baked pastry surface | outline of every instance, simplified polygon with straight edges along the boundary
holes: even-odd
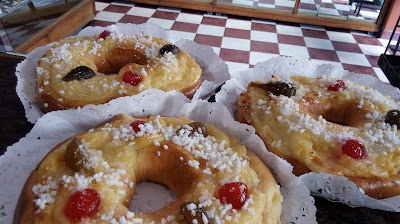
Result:
[[[285,159],[293,165],[295,174],[299,175],[309,172],[322,172],[344,176],[356,183],[356,185],[364,190],[367,195],[377,198],[386,198],[400,194],[399,177],[400,161],[400,133],[398,129],[400,120],[398,105],[395,101],[368,87],[362,86],[347,80],[322,79],[310,78],[302,76],[292,76],[290,80],[281,80],[277,77],[269,83],[254,82],[249,84],[246,92],[240,95],[238,105],[237,118],[240,122],[247,123],[255,127],[257,133],[263,140],[270,151]]]
[[[140,35],[125,35],[115,32],[103,31],[100,35],[68,38],[53,44],[38,63],[37,69],[37,92],[39,105],[44,112],[80,107],[90,104],[102,104],[119,97],[134,95],[149,88],[157,88],[165,91],[176,90],[183,93],[190,99],[202,82],[201,69],[194,59],[188,53],[174,45],[158,38]]]
[[[192,223],[193,219],[201,217],[200,223],[280,223],[281,205],[282,198],[278,186],[270,172],[261,160],[238,142],[211,124],[204,124],[184,118],[156,117],[134,118],[127,115],[119,115],[108,123],[67,139],[52,149],[32,173],[24,186],[15,215],[14,223],[129,223]],[[177,199],[159,210],[148,214],[133,213],[128,210],[136,184],[143,181],[152,181],[166,185],[177,195]],[[94,213],[76,220],[68,213],[74,193],[94,190],[100,198]],[[229,196],[221,197],[221,190],[231,184],[239,186],[242,198],[238,208],[237,200],[230,203]],[[187,214],[195,214],[194,218]]]

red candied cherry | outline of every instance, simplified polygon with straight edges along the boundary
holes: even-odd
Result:
[[[140,129],[139,125],[141,124],[145,124],[145,122],[141,120],[135,120],[137,121],[133,121],[130,125],[134,131],[135,133],[140,131]]]
[[[103,32],[99,34],[99,39],[105,39],[112,33],[110,31],[106,30],[103,31]]]
[[[366,158],[367,155],[365,147],[362,143],[356,140],[352,139],[346,141],[345,142],[342,146],[342,152],[347,155],[355,159],[362,159]]]
[[[223,204],[232,204],[233,208],[236,209],[241,209],[244,204],[249,197],[248,189],[246,185],[244,183],[240,182],[231,182],[233,183],[228,183],[222,186],[219,191],[219,198]]]
[[[345,85],[344,81],[340,80],[336,80],[334,83],[329,85],[328,87],[328,91],[338,91],[346,89],[346,85]]]
[[[77,191],[71,194],[68,199],[65,209],[65,213],[68,218],[73,221],[78,221],[82,219],[83,218],[87,218],[92,216],[98,212],[100,208],[100,197],[96,190],[92,189],[86,189],[82,191]]]
[[[131,71],[126,71],[123,75],[122,79],[123,79],[124,82],[129,84],[133,86],[135,86],[139,84],[142,80],[142,79],[139,74],[136,73]]]

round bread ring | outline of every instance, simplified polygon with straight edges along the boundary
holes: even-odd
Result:
[[[137,183],[145,181],[151,181],[167,185],[177,195],[177,199],[157,211],[145,214],[135,212],[135,218],[143,219],[144,223],[154,221],[159,224],[163,218],[173,215],[178,223],[187,223],[180,214],[180,204],[189,201],[198,201],[198,193],[208,188],[201,188],[200,183],[206,183],[211,177],[202,172],[202,170],[189,166],[187,161],[194,159],[193,155],[182,147],[168,141],[162,141],[160,146],[147,146],[138,150],[129,161],[133,165],[132,174],[128,173],[129,179],[135,183],[132,188],[125,186],[121,188],[127,193],[124,197],[117,195],[100,195],[102,203],[106,203],[110,208],[109,202],[103,202],[104,198],[118,198],[116,204],[113,208],[116,220],[127,213]],[[22,224],[31,223],[69,223],[63,212],[62,208],[65,204],[69,194],[73,191],[66,188],[59,189],[54,203],[48,204],[42,212],[37,212],[37,208],[33,200],[38,197],[32,191],[33,187],[45,179],[46,172],[50,172],[56,176],[67,175],[73,175],[70,169],[63,161],[65,150],[74,137],[81,138],[90,138],[84,133],[72,137],[62,142],[53,148],[30,175],[22,191],[14,216],[14,223]],[[247,211],[237,210],[241,215],[239,220],[251,220],[245,223],[280,223],[281,204],[282,198],[274,178],[266,166],[255,154],[246,149],[245,156],[249,162],[249,168],[244,172],[251,177],[256,174],[257,180],[256,186],[249,186],[249,194],[256,194],[253,199],[255,205],[262,206],[255,208],[256,214],[251,214]],[[116,125],[129,122],[136,119],[126,115],[119,115],[110,122]],[[188,119],[167,118],[163,117],[167,123],[184,124],[191,123]],[[219,136],[222,132],[218,131],[211,125],[207,125],[207,130],[212,133],[217,133],[217,137],[226,140],[226,136]],[[97,132],[106,125],[101,125],[91,132],[93,138],[98,138]],[[100,192],[106,191],[105,184],[98,189],[96,184],[90,186]],[[96,223],[110,223],[109,219],[105,221],[98,218]],[[237,142],[228,140],[227,145],[236,146]],[[140,145],[149,140],[143,140],[135,143]],[[201,167],[207,162],[199,159]],[[140,119],[153,120],[154,116]],[[120,164],[126,164],[127,160],[123,160]],[[49,164],[55,165],[48,170]],[[161,157],[156,153],[161,150]],[[103,151],[104,156],[109,152]],[[101,207],[100,214],[105,208]],[[225,223],[238,223],[226,221]],[[168,146],[166,151],[164,144]],[[259,199],[255,197],[261,195]],[[213,194],[219,191],[215,190]]]
[[[37,102],[42,111],[46,112],[81,107],[90,104],[102,104],[119,97],[135,95],[147,89],[156,88],[166,91],[175,90],[180,91],[190,99],[202,83],[201,68],[188,53],[181,49],[174,53],[168,52],[160,55],[160,48],[171,43],[159,38],[136,35],[123,35],[116,33],[111,33],[109,37],[103,38],[96,36],[76,37],[68,38],[53,44],[38,63],[37,70]],[[128,84],[123,81],[123,75],[128,71],[138,74],[142,80],[136,84]],[[80,66],[86,66],[84,77],[75,77],[77,80],[62,81],[70,73],[78,74],[72,71]],[[86,74],[92,74],[88,69],[92,70],[95,75],[91,77]]]
[[[318,135],[308,134],[303,139],[300,134],[287,133],[286,126],[278,121],[277,116],[284,116],[271,108],[271,120],[260,107],[259,99],[265,100],[268,106],[274,107],[276,105],[274,97],[269,97],[266,90],[262,89],[262,83],[250,83],[246,92],[241,94],[238,101],[237,120],[241,122],[249,124],[255,127],[257,133],[263,140],[269,150],[275,154],[291,163],[294,168],[293,173],[298,176],[309,172],[324,172],[344,176],[351,180],[369,196],[379,199],[400,195],[400,187],[398,183],[400,179],[399,173],[392,173],[386,176],[363,176],[357,173],[349,174],[342,170],[343,165],[335,162],[340,161],[343,156],[341,149],[324,148],[324,150],[330,152],[317,152],[315,147],[323,145],[323,139],[321,143],[309,142],[308,138],[320,139]],[[337,95],[331,99],[322,97],[318,97],[316,93],[312,93],[315,97],[303,96],[294,100],[300,107],[301,113],[308,115],[316,120],[321,116],[326,120],[330,131],[337,133],[356,132],[363,133],[363,127],[365,123],[371,122],[367,115],[373,110],[367,107],[360,107],[358,103],[358,99],[342,97]],[[300,88],[299,83],[304,83],[309,84],[306,89],[310,86],[316,86],[321,89],[321,80],[308,78],[294,75],[293,79],[296,85]],[[384,106],[377,103],[373,106],[382,113],[391,110],[391,106]],[[393,156],[395,158],[399,154],[394,151]],[[308,153],[308,149],[314,150],[312,153]],[[349,156],[345,155],[348,159],[346,161],[352,160]],[[276,142],[281,141],[284,146]],[[294,151],[290,155],[288,151]],[[296,141],[297,146],[293,145]],[[370,163],[369,160],[364,163]],[[314,89],[307,91],[312,92]],[[396,104],[393,102],[392,107]]]

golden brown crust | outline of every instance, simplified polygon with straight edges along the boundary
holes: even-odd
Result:
[[[31,189],[36,182],[36,171],[33,171],[28,178],[22,190],[14,213],[13,223],[16,224],[25,224],[32,223],[32,220],[34,220],[34,216],[35,208],[33,201],[35,197]]]
[[[74,103],[66,101],[65,101],[62,103],[61,103],[54,98],[51,93],[44,93],[46,94],[41,94],[37,96],[37,102],[41,110],[45,113],[58,110],[63,110],[72,109],[80,107],[81,106],[78,106]]]
[[[32,190],[33,186],[38,183],[38,170],[42,162],[40,162],[35,169],[31,173],[26,181],[22,190],[14,213],[13,224],[26,224],[33,223],[35,211],[35,206],[33,202],[36,197]],[[70,141],[74,137],[72,137],[65,140],[58,144],[46,154],[42,161],[46,159],[51,153],[55,151],[61,146]]]
[[[43,159],[30,174],[24,186],[21,191],[20,197],[19,197],[17,205],[15,209],[13,224],[23,224],[34,223],[34,219],[36,209],[35,205],[33,201],[36,197],[32,190],[33,186],[38,183],[38,170],[43,161],[53,152],[57,150],[59,147],[72,140],[73,136],[61,142],[49,151]]]
[[[133,179],[135,183],[146,181],[150,181],[165,184],[178,196],[177,200],[154,212],[146,214],[141,214],[141,218],[151,218],[151,220],[160,220],[170,214],[176,214],[180,211],[179,207],[182,203],[193,200],[193,191],[197,188],[199,183],[206,183],[208,176],[198,169],[187,165],[187,161],[194,159],[192,154],[187,151],[182,147],[167,141],[162,141],[159,146],[154,146],[138,151],[135,158],[137,165],[135,166]],[[83,136],[87,133],[83,133],[71,137],[56,145],[45,157],[31,174],[24,186],[17,206],[15,212],[13,223],[21,224],[49,222],[49,218],[44,218],[50,214],[36,213],[33,201],[36,197],[32,190],[33,186],[40,183],[39,170],[43,170],[43,164],[48,157],[51,161],[57,158],[57,163],[63,163],[59,166],[65,167],[64,162],[57,157],[51,157],[54,153],[64,149],[75,137]],[[271,173],[264,163],[252,152],[246,150],[246,154],[250,162],[250,166],[255,172],[259,181],[256,187],[258,191],[265,195],[267,201],[261,217],[260,223],[267,224],[273,224],[280,223],[281,203],[282,197],[280,193],[275,180]],[[126,121],[127,115],[117,115],[111,122]],[[205,160],[199,159],[200,167],[205,166]],[[123,205],[129,207],[130,200],[126,200]],[[131,199],[136,183],[129,194]],[[158,150],[162,152],[162,158],[157,154]],[[146,119],[151,118],[148,116],[139,119]],[[166,145],[169,150],[164,150]],[[99,125],[97,128],[103,127],[103,125]],[[171,172],[171,170],[178,171],[180,172]],[[58,222],[63,223],[63,221],[58,220]],[[43,172],[41,176],[43,179]]]
[[[297,101],[302,109],[309,112],[310,116],[315,117],[321,115],[329,121],[344,124],[353,127],[358,127],[362,126],[369,121],[366,115],[371,111],[361,108],[356,101],[349,101],[344,105],[333,105],[330,101],[328,102],[317,101],[312,98],[307,98],[303,101]],[[238,105],[236,116],[238,121],[244,123],[251,125],[256,129],[257,134],[261,137],[269,151],[288,161],[289,163],[293,165],[293,173],[298,176],[309,172],[320,172],[322,171],[312,169],[305,164],[294,157],[282,153],[272,142],[273,141],[270,136],[260,133],[262,126],[267,124],[260,124],[260,115],[252,109],[255,101],[249,93],[250,92],[244,92],[239,96]],[[399,182],[400,178],[400,174],[395,174],[388,177],[361,177],[342,175],[352,181],[369,196],[379,199],[400,195],[400,187]],[[316,158],[313,162],[323,165],[325,161],[317,161],[321,158]],[[340,125],[333,126],[340,130]],[[331,160],[335,160],[335,158],[328,158]],[[269,100],[266,96],[264,100]],[[337,174],[342,171],[337,170]],[[314,158],[309,158],[309,160],[313,160]]]
[[[256,127],[256,122],[257,122],[252,115],[251,106],[250,108],[251,100],[250,95],[246,92],[241,94],[239,98],[237,111],[236,113],[236,117],[239,122],[251,125],[251,126]],[[298,176],[311,171],[306,165],[293,158],[288,158],[290,157],[285,156],[278,150],[270,144],[270,140],[266,139],[268,138],[267,136],[259,135],[259,136],[264,142],[268,150],[280,157],[288,161],[293,167],[293,173]]]
[[[200,86],[202,82],[202,78],[200,77],[198,81],[191,86],[188,87],[182,90],[182,92],[184,95],[190,99],[194,98],[193,97],[193,96],[197,90]]]
[[[388,178],[365,178],[347,177],[347,178],[355,183],[359,188],[363,189],[365,193],[369,196],[374,198],[381,199],[387,198],[400,195],[400,188],[398,183],[397,183],[400,179],[400,175],[395,175]]]
[[[267,189],[274,189],[277,184],[274,177],[270,171],[259,157],[250,151],[247,151],[247,155],[249,156],[250,160],[250,166],[257,174],[260,182],[257,188],[260,192],[266,192],[271,200],[276,203],[270,204],[266,204],[264,210],[260,223],[267,224],[271,223],[272,224],[271,220],[280,220],[280,212],[282,208],[281,204],[277,202],[283,199],[279,191],[272,191]]]
[[[64,110],[76,108],[85,106],[83,105],[78,105],[74,102],[66,101],[66,100],[61,103],[57,100],[50,94],[41,94],[41,95],[37,97],[37,102],[41,110],[46,113],[49,112],[57,110]],[[190,99],[192,99],[193,96],[202,83],[202,79],[201,77],[191,86],[189,86],[185,88],[181,91],[184,95]],[[103,104],[109,102],[111,99],[100,101],[96,103],[98,104]],[[46,108],[45,106],[45,102],[47,106]]]

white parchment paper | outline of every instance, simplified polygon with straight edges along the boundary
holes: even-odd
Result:
[[[173,43],[193,56],[202,69],[203,82],[200,87],[196,92],[192,100],[203,99],[207,99],[210,95],[214,93],[215,88],[230,78],[228,66],[213,50],[211,46],[200,45],[192,41],[179,38],[179,37],[157,25],[149,23],[150,24],[120,24],[103,27],[87,27],[80,31],[76,36],[82,36],[97,35],[105,30],[115,31],[124,34],[143,34],[149,36],[158,37],[164,39],[169,42]],[[18,79],[16,90],[25,110],[26,116],[29,122],[34,123],[44,114],[37,105],[36,96],[36,67],[37,63],[47,50],[51,44],[47,45],[36,49],[27,55],[26,59],[19,64],[16,69],[16,75]]]
[[[230,115],[226,107],[220,103],[212,103],[202,100],[191,102],[182,93],[175,91],[165,93],[155,89],[151,89],[134,96],[120,98],[103,105],[91,105],[75,110],[58,111],[47,113],[37,121],[30,133],[18,142],[8,148],[6,153],[0,157],[0,177],[2,189],[0,193],[0,204],[1,210],[0,223],[11,223],[15,207],[21,190],[28,176],[51,148],[61,141],[75,134],[86,131],[95,126],[108,121],[117,114],[126,113],[135,116],[154,115],[173,116],[177,117],[185,116],[194,120],[211,123],[235,137],[250,150],[258,154],[277,177],[277,181],[281,186],[280,190],[284,198],[283,202],[282,223],[316,223],[314,200],[302,180],[292,174],[292,167],[286,162],[267,151],[261,139],[255,134],[255,130],[250,126],[236,122]],[[145,211],[150,203],[142,207]],[[134,200],[142,199],[136,196]],[[145,186],[144,189],[153,190]],[[165,197],[167,202],[169,197]]]
[[[343,69],[337,66],[324,64],[322,65],[316,64],[307,59],[292,57],[275,57],[267,61],[256,64],[254,68],[233,74],[231,79],[222,86],[221,91],[216,94],[216,101],[225,104],[233,117],[236,111],[239,95],[247,90],[247,86],[250,82],[257,81],[270,81],[272,75],[276,75],[283,79],[286,79],[293,75],[301,75],[311,77],[332,77],[340,79],[347,79],[376,89],[380,92],[393,98],[395,101],[400,102],[400,90],[397,88],[382,82],[377,78],[369,75],[350,72]],[[400,196],[379,200],[370,197],[361,192],[355,184],[344,177],[322,173],[316,173],[312,172],[303,175],[300,177],[306,184],[313,194],[326,198],[333,201],[343,202],[351,206],[362,206],[377,209],[400,212]]]

